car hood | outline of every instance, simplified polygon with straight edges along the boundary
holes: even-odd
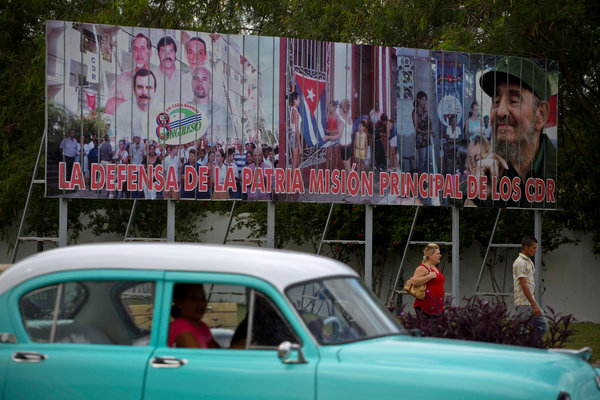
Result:
[[[501,381],[566,389],[573,394],[582,390],[586,393],[600,394],[596,385],[594,369],[587,363],[572,356],[551,352],[541,349],[447,339],[411,337],[402,335],[351,343],[340,346],[337,351],[338,363],[368,365],[378,370],[395,369],[400,373],[404,371],[421,372],[430,376],[438,372],[446,378],[454,377],[456,383],[478,381],[482,382]],[[585,388],[576,388],[574,382],[585,382]]]
[[[468,365],[469,368],[504,369],[505,365],[514,364],[514,373],[520,370],[530,372],[532,366],[566,370],[578,367],[587,363],[570,356],[551,352],[541,349],[448,339],[432,338],[420,338],[408,336],[394,336],[353,343],[339,347],[338,358],[340,362],[360,361],[381,365],[389,364],[394,365],[404,364],[411,366],[425,363],[433,367]],[[489,361],[494,361],[492,366]]]

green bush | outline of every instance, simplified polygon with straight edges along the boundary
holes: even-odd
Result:
[[[444,305],[445,311],[441,314],[433,318],[428,318],[424,315],[409,313],[404,310],[404,305],[398,311],[398,318],[405,328],[410,330],[417,329],[422,336],[431,336],[456,339],[532,347],[543,348],[563,348],[575,332],[572,328],[574,317],[570,314],[565,315],[555,312],[552,308],[547,307],[545,314],[549,327],[548,332],[543,336],[536,334],[531,318],[521,319],[516,315],[509,312],[505,304],[498,301],[488,301],[475,297],[463,299],[464,306],[453,306],[450,300],[446,300]]]

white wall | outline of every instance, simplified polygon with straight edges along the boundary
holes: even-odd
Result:
[[[560,247],[544,259],[547,271],[543,275],[546,291],[543,296],[543,305],[551,307],[560,312],[573,314],[581,322],[587,321],[600,323],[600,292],[599,288],[600,280],[600,258],[591,252],[592,244],[591,235],[573,235],[581,239],[581,243],[577,245],[565,245]]]

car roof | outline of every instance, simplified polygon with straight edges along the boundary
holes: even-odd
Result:
[[[92,269],[126,269],[231,273],[258,277],[283,290],[290,285],[298,282],[334,276],[359,276],[356,272],[344,264],[330,258],[292,251],[261,249],[257,248],[198,244],[168,243],[104,243],[96,244],[69,246],[36,254],[16,264],[0,275],[0,296],[20,283],[35,277],[56,272]]]

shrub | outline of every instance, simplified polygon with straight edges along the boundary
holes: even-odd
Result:
[[[562,348],[575,332],[569,326],[575,320],[571,314],[565,315],[556,312],[548,306],[545,314],[549,327],[548,332],[543,336],[536,334],[531,318],[521,319],[516,315],[508,312],[507,306],[503,302],[495,301],[489,301],[475,297],[463,299],[464,305],[458,306],[451,305],[451,300],[445,299],[445,312],[434,318],[428,318],[423,315],[406,312],[403,304],[398,313],[398,317],[403,326],[409,330],[419,330],[422,336],[428,336],[513,345],[543,348]]]

